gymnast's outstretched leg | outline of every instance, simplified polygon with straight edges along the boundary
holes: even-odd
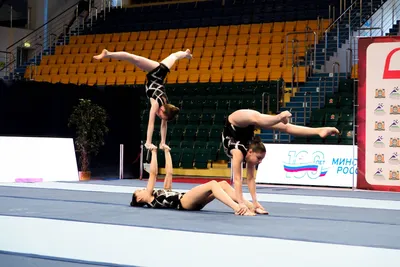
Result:
[[[159,63],[150,59],[123,51],[115,52],[109,52],[108,50],[104,49],[103,49],[102,53],[98,55],[93,57],[95,59],[100,60],[103,58],[108,58],[127,61],[133,64],[144,71],[148,72],[154,69],[159,66]]]

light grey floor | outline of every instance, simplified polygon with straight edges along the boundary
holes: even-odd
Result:
[[[152,210],[144,208],[133,208],[129,206],[131,195],[120,193],[96,192],[23,188],[0,187],[0,215],[31,217],[88,222],[136,226],[187,231],[276,238],[283,239],[363,246],[400,249],[400,210],[385,210],[282,203],[262,203],[272,213],[267,216],[245,217],[234,216],[229,208],[216,201],[212,202],[201,211],[197,212],[187,212],[171,210]],[[294,189],[285,191],[287,195],[291,191],[308,195],[351,196],[354,192],[316,190]],[[145,182],[135,181],[105,181],[101,183],[118,185],[123,184],[141,186]],[[379,199],[397,199],[399,194],[387,193],[372,193]],[[273,188],[266,188],[258,193],[279,192],[283,194],[284,190],[277,190]],[[183,189],[195,186],[194,184],[176,184],[175,188]],[[368,192],[355,192],[372,198]]]

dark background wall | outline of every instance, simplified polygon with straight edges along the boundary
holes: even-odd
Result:
[[[124,144],[124,171],[126,178],[139,178],[140,132],[140,96],[145,88],[135,87],[120,87],[116,86],[101,88],[85,86],[31,82],[16,82],[12,84],[6,84],[0,81],[0,136],[60,137],[74,137],[74,131],[68,127],[68,120],[73,108],[78,102],[80,98],[90,99],[95,103],[105,108],[109,116],[108,126],[110,131],[105,140],[105,145],[100,150],[99,154],[92,159],[90,168],[94,177],[118,177],[119,171],[119,150],[120,144]]]

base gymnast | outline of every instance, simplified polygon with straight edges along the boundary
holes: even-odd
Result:
[[[260,138],[254,135],[255,128],[267,129],[271,129],[287,133],[296,136],[311,136],[316,135],[325,138],[330,135],[339,133],[338,129],[331,127],[323,127],[313,128],[295,125],[288,123],[292,115],[289,111],[284,111],[277,115],[267,115],[251,109],[242,109],[234,112],[227,117],[222,136],[222,141],[225,153],[231,160],[231,166],[234,179],[235,198],[240,206],[241,210],[247,210],[247,201],[244,199],[242,191],[242,172],[241,167],[243,163],[246,163],[247,175],[247,183],[250,194],[252,198],[252,203],[257,213],[268,213],[257,200],[255,178],[255,167],[262,162],[266,154],[266,149]]]
[[[145,82],[146,94],[150,101],[151,106],[149,114],[147,133],[147,139],[145,145],[147,149],[155,148],[154,144],[152,144],[152,139],[154,128],[155,115],[161,119],[161,125],[160,129],[161,135],[160,148],[167,147],[166,142],[167,122],[175,118],[179,112],[180,109],[169,103],[165,88],[165,78],[176,61],[186,58],[191,60],[192,56],[190,50],[174,52],[160,62],[160,63],[144,57],[122,51],[116,52],[109,52],[108,50],[104,49],[101,54],[92,57],[97,60],[101,60],[103,58],[108,58],[127,61],[131,63],[147,73]]]
[[[246,209],[241,209],[236,201],[236,195],[234,190],[226,181],[218,182],[214,180],[195,187],[185,193],[176,192],[171,190],[172,186],[172,161],[169,148],[164,148],[166,163],[166,174],[164,182],[164,189],[154,189],[158,173],[157,156],[157,148],[153,148],[151,151],[150,175],[146,189],[137,190],[133,193],[130,205],[134,207],[164,208],[171,209],[193,211],[198,211],[204,208],[209,203],[215,199],[219,200],[233,210],[235,215],[254,216],[256,212],[251,202],[245,200]]]

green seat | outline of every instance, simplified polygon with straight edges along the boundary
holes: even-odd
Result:
[[[340,143],[344,145],[352,145],[353,143],[353,137],[354,133],[353,130],[342,130],[341,132],[340,139]]]
[[[187,118],[188,114],[187,112],[182,110],[182,111],[179,112],[175,122],[176,125],[186,125],[187,123]]]
[[[172,149],[170,150],[176,149],[180,149],[181,147],[181,141],[179,140],[172,140],[168,142],[168,146]]]
[[[212,141],[221,142],[222,138],[222,134],[223,128],[219,126],[215,125],[213,125],[210,130],[209,142],[210,141]]]
[[[158,167],[163,168],[165,167],[165,154],[163,150],[158,149],[157,152],[157,159]]]
[[[352,93],[354,89],[354,80],[352,79],[344,79],[339,81],[339,93]]]
[[[173,166],[173,168],[179,168],[180,166],[181,157],[182,151],[181,149],[173,149],[175,150],[171,150],[171,158]]]
[[[213,121],[213,112],[210,112],[206,110],[204,111],[203,112],[201,116],[201,124],[207,125],[211,125]]]
[[[340,108],[352,108],[353,106],[353,96],[352,94],[344,93],[340,95],[340,102],[339,104]]]
[[[191,101],[191,107],[189,108],[196,110],[202,110],[204,101],[205,100],[207,99],[203,96],[196,95],[198,96],[194,96]]]
[[[225,123],[226,118],[227,114],[227,112],[225,111],[216,111],[214,114],[213,120],[213,124],[216,125],[221,125],[221,129],[222,127]]]
[[[224,150],[225,149],[220,149],[218,152],[218,160],[229,161],[230,159],[226,154]]]
[[[193,149],[194,146],[193,141],[182,141],[181,144],[181,148],[184,149]]]
[[[353,112],[349,110],[346,110],[341,113],[338,125],[339,128],[344,129],[349,129],[351,130],[353,128],[354,118]]]
[[[187,125],[185,129],[183,138],[185,141],[189,141],[193,142],[195,140],[197,133],[197,125]]]
[[[201,148],[203,149],[197,149],[195,153],[194,163],[194,167],[200,169],[206,169],[207,167],[208,162],[211,158],[211,154],[209,150],[205,148]]]
[[[195,154],[193,149],[184,149],[182,150],[181,163],[181,167],[184,168],[188,169],[189,168],[193,168],[193,164],[194,156]]]
[[[210,152],[210,156],[211,160],[216,160],[217,158],[218,153],[220,145],[221,145],[221,142],[213,141],[209,141],[207,144],[207,148]]]
[[[190,124],[195,125],[199,124],[199,123],[201,119],[201,113],[197,111],[195,111],[191,112],[188,116],[187,123]]]
[[[225,96],[224,95],[223,99],[219,99],[215,101],[217,101],[217,105],[216,110],[226,110],[229,106],[229,100],[224,99],[227,97]]]
[[[171,135],[169,135],[171,139],[169,140],[181,140],[183,135],[184,129],[184,127],[180,125],[175,125],[175,126],[172,131]]]
[[[200,125],[197,130],[197,134],[196,139],[198,141],[207,141],[209,137],[210,130],[210,126],[206,125]]]
[[[194,146],[195,147],[193,147],[196,152],[199,149],[206,149],[207,147],[207,141],[195,141]]]
[[[190,112],[190,111],[192,108],[192,104],[190,99],[183,99],[181,103],[183,104],[181,106],[183,111],[184,109],[186,112]]]
[[[325,107],[328,108],[336,108],[338,104],[339,99],[338,95],[332,94],[328,94],[327,96],[326,94],[325,103]]]
[[[242,101],[242,108],[247,109],[254,109],[255,107],[255,102],[253,96],[249,96],[251,97],[244,97]]]
[[[325,115],[325,126],[330,127],[336,127],[338,125],[339,117],[340,117],[339,113],[333,112],[327,112]]]
[[[322,137],[316,136],[310,136],[308,139],[308,143],[313,144],[322,144],[324,143],[324,139],[320,138]]]
[[[203,109],[209,109],[216,110],[216,103],[215,99],[205,99],[203,103]]]
[[[241,98],[237,97],[230,97],[229,104],[229,108],[231,109],[238,110],[236,109],[241,109],[242,105],[242,103]]]
[[[308,141],[307,137],[306,137],[299,136],[295,137],[293,142],[291,143],[300,144],[306,144]]]
[[[321,110],[316,110],[312,112],[311,116],[310,123],[312,127],[319,127],[324,125],[325,114],[325,110],[323,110],[319,109]]]
[[[335,134],[330,135],[325,138],[325,144],[337,144],[339,141],[339,134],[333,133]]]

